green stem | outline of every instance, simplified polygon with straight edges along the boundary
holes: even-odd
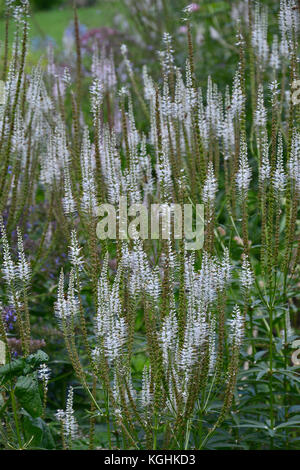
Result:
[[[269,373],[270,377],[269,381],[270,399],[270,424],[272,431],[274,428],[274,403],[273,382],[273,308],[271,304],[269,311],[269,322],[270,326],[269,333]],[[273,449],[273,437],[271,437],[271,449]]]
[[[17,411],[17,407],[15,397],[13,388],[12,387],[10,392],[12,405],[13,413],[16,429],[17,437],[19,446],[19,450],[23,448],[22,442],[20,429]]]

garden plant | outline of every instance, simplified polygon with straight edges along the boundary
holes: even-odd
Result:
[[[80,9],[73,5],[73,20],[64,36],[68,51],[45,42],[38,61],[32,51],[31,22],[32,7],[27,0],[7,0],[0,26],[0,210],[1,270],[0,298],[0,449],[88,450],[239,450],[300,450],[300,242],[299,206],[300,186],[300,73],[299,62],[300,4],[297,0],[210,2],[126,0],[119,30],[112,23],[97,29],[85,29],[80,21]],[[161,208],[157,232],[153,237],[151,213],[153,206]],[[178,225],[173,208],[184,217]],[[193,221],[187,234],[188,214]]]

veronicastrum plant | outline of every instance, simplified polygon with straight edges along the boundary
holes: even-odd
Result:
[[[297,277],[299,273],[299,161],[300,157],[299,106],[293,98],[294,84],[299,77],[298,50],[299,14],[295,0],[281,0],[275,32],[268,32],[268,9],[249,0],[236,6],[242,13],[235,24],[236,38],[232,39],[236,65],[231,83],[220,89],[210,76],[204,89],[198,85],[191,21],[195,6],[183,11],[187,38],[186,63],[178,66],[174,56],[174,38],[164,32],[159,60],[160,80],[155,80],[146,64],[137,76],[129,47],[122,45],[123,66],[129,79],[122,84],[112,54],[94,45],[89,83],[85,83],[77,16],[75,9],[76,70],[60,67],[49,50],[47,70],[40,65],[26,74],[28,22],[28,2],[19,7],[8,2],[7,26],[14,16],[17,25],[12,52],[5,43],[3,77],[5,84],[4,103],[0,109],[1,153],[0,194],[4,284],[2,310],[12,309],[21,346],[18,359],[12,358],[11,335],[5,315],[1,321],[1,337],[6,347],[6,363],[1,370],[3,395],[1,434],[3,447],[53,446],[49,424],[62,448],[159,449],[248,448],[296,448],[299,443],[297,396],[299,392],[299,374],[291,359],[297,321]],[[54,312],[74,374],[64,403],[55,414],[47,410],[47,390],[50,377],[45,353],[32,355],[28,287],[48,256],[67,247],[69,254],[58,280]],[[115,206],[117,226],[121,221],[118,208],[121,197],[131,204],[141,204],[150,210],[152,204],[204,205],[205,229],[203,248],[193,251],[186,250],[184,239],[174,239],[172,226],[168,238],[99,240],[96,231],[101,203]],[[31,209],[42,193],[44,205],[39,240],[29,264],[26,260],[21,234]],[[27,382],[37,408],[29,407],[22,394]],[[85,417],[76,410],[76,397],[85,395]],[[11,248],[17,232],[18,262],[12,261]],[[41,429],[39,444],[34,440]],[[89,114],[85,109],[89,96]]]

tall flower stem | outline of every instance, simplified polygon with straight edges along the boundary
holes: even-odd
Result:
[[[274,428],[274,401],[273,378],[273,307],[271,303],[269,306],[269,382],[270,404],[270,426],[273,431]],[[270,444],[270,448],[273,449],[273,438],[271,435]]]

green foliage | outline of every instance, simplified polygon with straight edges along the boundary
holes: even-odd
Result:
[[[64,3],[64,0],[31,0],[31,4],[34,9],[41,10],[46,10],[52,8],[56,8],[58,7]]]
[[[292,80],[300,77],[297,40],[288,33],[288,55],[280,55],[280,67],[270,66],[270,54],[282,33],[278,26],[278,2],[267,0],[269,28],[263,50],[253,45],[253,38],[264,37],[265,13],[250,1],[251,22],[244,2],[200,1],[191,14],[183,13],[184,1],[141,2],[129,1],[104,2],[78,11],[79,21],[91,28],[102,26],[121,29],[84,45],[73,35],[68,53],[60,49],[33,51],[28,38],[52,36],[59,47],[65,28],[69,26],[74,11],[70,7],[35,13],[28,33],[25,22],[9,20],[9,45],[17,29],[20,48],[3,48],[2,77],[11,87],[4,107],[0,105],[0,184],[1,232],[0,338],[6,345],[6,364],[0,368],[0,448],[31,449],[144,448],[163,449],[300,449],[300,366],[292,363],[293,344],[299,335],[299,190],[296,183],[299,166],[299,107],[291,105]],[[96,240],[96,216],[87,202],[115,202],[122,193],[147,205],[167,202],[205,204],[205,247],[189,256],[180,241],[146,240],[140,245],[133,240]],[[274,183],[281,156],[284,181],[281,188]],[[222,283],[227,252],[232,276]],[[246,190],[241,187],[242,172],[252,174]],[[55,3],[35,1],[35,8],[51,6]],[[204,324],[204,344],[195,344]],[[242,282],[246,263],[251,282]],[[231,11],[234,6],[241,21],[237,24]],[[67,198],[76,209],[65,209]],[[24,247],[16,227],[22,228]],[[129,45],[119,53],[121,41]],[[268,60],[261,57],[268,48]],[[47,376],[47,362],[52,374]],[[197,359],[189,366],[191,356]]]
[[[15,394],[20,404],[31,416],[35,418],[41,416],[42,412],[42,403],[37,380],[33,375],[19,376],[15,386]]]
[[[24,436],[26,441],[30,441],[30,447],[36,449],[47,449],[51,450],[55,448],[55,443],[49,427],[44,420],[39,417],[34,419],[31,415],[24,412],[22,421],[24,429]]]
[[[48,362],[48,356],[44,351],[39,350],[34,354],[32,354],[25,358],[20,358],[12,361],[5,365],[0,368],[0,380],[1,384],[5,384],[8,381],[16,377],[23,375],[32,374],[37,370],[38,366],[44,363]]]

